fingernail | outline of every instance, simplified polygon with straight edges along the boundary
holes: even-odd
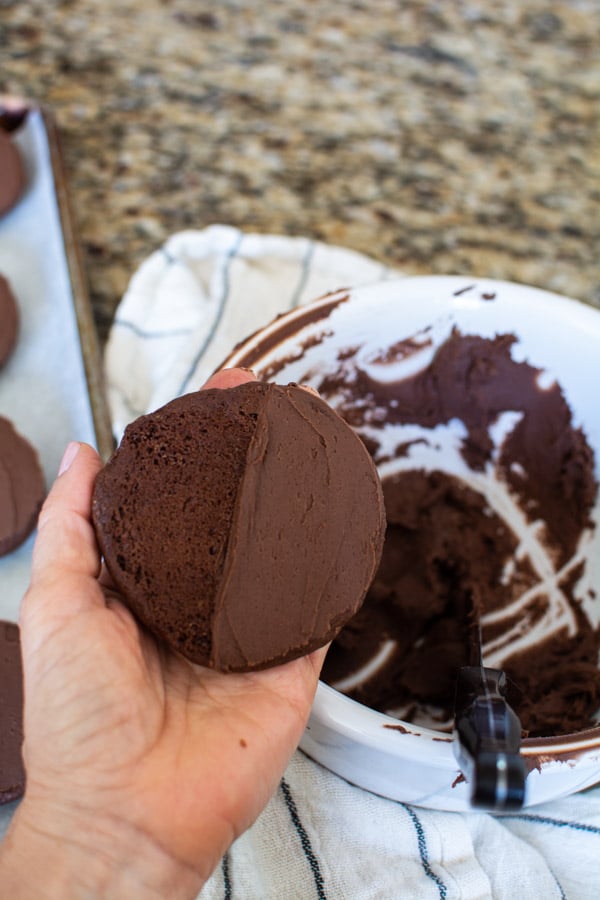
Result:
[[[64,452],[59,468],[58,474],[59,476],[65,473],[69,469],[75,458],[80,448],[80,442],[71,441],[67,446]]]

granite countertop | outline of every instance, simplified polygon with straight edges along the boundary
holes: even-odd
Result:
[[[101,338],[105,339],[116,307],[136,266],[172,232],[219,222],[254,231],[306,235],[360,250],[409,273],[462,273],[513,280],[564,293],[600,307],[600,104],[600,0],[510,0],[445,3],[440,0],[312,2],[305,0],[225,0],[218,4],[188,0],[29,0],[0,0],[0,91],[47,103],[55,112],[62,135],[74,209],[79,226],[95,316]]]

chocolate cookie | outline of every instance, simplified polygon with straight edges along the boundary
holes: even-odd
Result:
[[[16,145],[8,134],[0,128],[0,216],[9,211],[16,203],[24,191],[25,185],[25,172],[20,153]]]
[[[45,495],[45,484],[37,453],[30,443],[16,431],[9,420],[0,415],[0,556],[6,555],[20,545],[34,529],[39,511]]]
[[[0,804],[8,803],[17,799],[23,794],[25,783],[25,774],[21,751],[23,739],[23,683],[19,628],[16,624],[0,620]]]
[[[0,274],[0,369],[11,355],[16,343],[19,323],[19,317],[17,304],[8,281]]]
[[[99,543],[111,576],[133,612],[155,634],[192,661],[224,671],[246,671],[278,664],[309,652],[331,640],[361,604],[380,560],[385,526],[382,492],[377,472],[362,442],[334,411],[317,396],[292,384],[286,387],[254,382],[229,389],[212,389],[186,395],[129,425],[118,449],[95,480],[93,519]]]

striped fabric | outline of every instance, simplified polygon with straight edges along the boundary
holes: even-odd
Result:
[[[109,337],[105,360],[109,399],[115,432],[119,438],[127,422],[183,393],[198,388],[221,363],[237,343],[281,313],[338,288],[375,282],[401,274],[360,254],[306,239],[243,233],[232,227],[215,225],[201,231],[186,231],[174,235],[142,264],[133,277],[119,307]]]
[[[596,900],[600,895],[600,788],[513,816],[435,812],[385,800],[351,786],[297,751],[274,798],[252,828],[234,844],[200,895],[201,900],[422,900],[516,900]],[[119,308],[107,347],[106,364],[112,414],[117,437],[130,420],[203,383],[236,343],[280,313],[335,289],[383,280],[399,274],[357,253],[300,238],[247,234],[223,225],[174,235],[137,270]]]
[[[201,900],[410,900],[482,900],[486,898],[501,900],[596,900],[600,894],[600,787],[511,816],[493,816],[482,813],[461,814],[420,809],[380,798],[345,782],[298,752],[293,758],[275,796],[253,827],[235,843],[200,895]]]

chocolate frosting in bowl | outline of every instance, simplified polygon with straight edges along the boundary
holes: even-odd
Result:
[[[482,618],[485,664],[507,670],[513,703],[528,735],[550,736],[594,727],[600,705],[598,583],[594,560],[598,518],[594,451],[584,428],[577,424],[563,387],[545,364],[546,352],[527,358],[521,349],[520,314],[496,316],[512,324],[478,333],[479,309],[489,316],[497,292],[472,284],[436,306],[422,290],[422,299],[434,313],[430,324],[412,310],[405,318],[418,325],[407,326],[392,307],[391,286],[379,310],[375,287],[368,310],[365,290],[356,304],[351,291],[315,304],[315,310],[294,316],[295,337],[285,321],[286,334],[279,346],[277,324],[233,358],[234,364],[253,364],[260,378],[290,377],[314,386],[360,435],[373,457],[383,481],[388,527],[382,562],[363,607],[336,638],[325,662],[323,680],[364,704],[418,726],[444,730],[451,729],[456,671],[467,662],[466,612],[475,604]],[[403,282],[397,282],[398,304],[402,304]]]
[[[371,610],[394,648],[378,672],[348,692],[372,708],[400,713],[408,721],[425,706],[441,723],[452,719],[455,672],[468,663],[467,616],[472,603],[481,611],[485,659],[505,668],[510,681],[512,698],[526,733],[543,736],[587,727],[600,706],[599,635],[580,610],[574,592],[585,564],[575,554],[584,531],[592,526],[591,511],[597,495],[593,453],[582,430],[573,426],[570,409],[557,382],[541,386],[542,370],[510,356],[517,337],[508,333],[492,339],[463,334],[455,328],[421,372],[401,380],[382,383],[358,367],[349,386],[344,376],[326,376],[318,386],[324,397],[344,396],[337,409],[358,430],[372,423],[375,411],[384,407],[389,424],[422,426],[423,433],[457,420],[465,427],[458,449],[468,469],[486,477],[502,495],[502,505],[469,487],[463,480],[439,470],[409,469],[384,478],[388,529],[384,560],[360,615],[363,633],[372,635]],[[356,622],[341,635],[328,657],[323,678],[331,684],[343,682],[356,667]],[[415,338],[394,347],[393,356],[427,347]],[[506,435],[495,443],[492,427],[506,415]],[[371,448],[376,462],[381,461],[382,451],[371,431]],[[540,642],[530,639],[543,619],[545,639]],[[512,511],[512,516],[499,515],[494,506]]]

